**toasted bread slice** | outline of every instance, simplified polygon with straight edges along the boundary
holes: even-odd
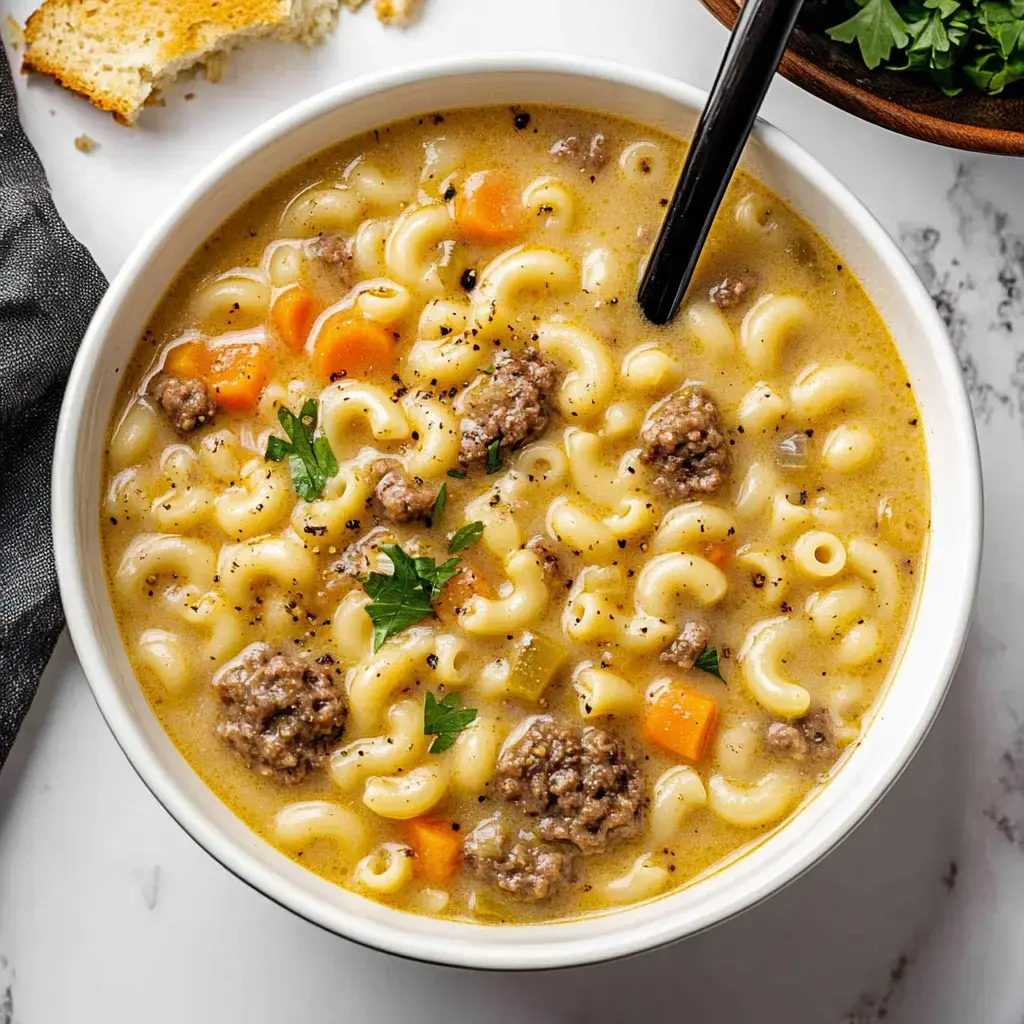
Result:
[[[95,106],[111,112],[121,123],[132,124],[149,97],[171,82],[177,74],[256,37],[270,36],[312,44],[321,41],[333,26],[340,0],[112,0],[46,0],[26,23],[23,70],[35,70],[53,77],[63,85],[86,96]]]

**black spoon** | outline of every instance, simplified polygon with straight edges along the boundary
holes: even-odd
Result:
[[[699,122],[670,205],[639,288],[638,301],[646,317],[655,324],[666,324],[678,311],[715,216],[792,31],[803,0],[746,0]]]

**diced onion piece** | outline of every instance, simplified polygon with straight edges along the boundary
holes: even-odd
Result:
[[[808,452],[807,437],[802,431],[778,440],[776,444],[776,460],[781,469],[801,469],[806,468],[808,460]]]

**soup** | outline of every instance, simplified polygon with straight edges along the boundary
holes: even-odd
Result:
[[[731,185],[681,315],[664,329],[644,322],[635,303],[636,285],[685,151],[678,139],[622,120],[542,106],[445,112],[390,126],[345,142],[282,177],[217,229],[162,298],[126,372],[107,450],[101,523],[111,598],[137,679],[169,737],[205,783],[266,841],[325,879],[401,909],[488,924],[559,920],[649,899],[689,883],[761,841],[821,785],[856,741],[897,662],[911,618],[928,529],[926,459],[914,396],[891,338],[857,281],[822,239],[778,198],[741,171]]]

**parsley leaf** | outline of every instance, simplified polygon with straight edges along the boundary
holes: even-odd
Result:
[[[449,469],[446,474],[449,477],[455,479],[466,479],[468,475],[467,473],[459,469]]]
[[[432,692],[428,691],[425,696],[424,713],[424,735],[431,735],[435,737],[429,748],[429,753],[434,754],[442,753],[453,746],[460,732],[470,725],[477,718],[477,709],[463,708],[461,698],[456,692],[448,693],[438,701]]]
[[[432,602],[438,599],[444,586],[459,570],[459,558],[450,558],[438,566],[432,557],[411,557],[396,544],[381,544],[380,549],[392,563],[394,571],[391,575],[375,572],[360,581],[371,602],[365,609],[373,624],[373,648],[376,653],[388,638],[433,614]]]
[[[998,54],[1004,58],[1010,58],[1014,51],[1024,46],[1024,21],[1019,10],[1015,11],[1010,3],[989,1],[979,4],[979,21],[982,28],[998,45]]]
[[[434,502],[430,515],[430,525],[435,526],[439,524],[443,516],[446,505],[447,497],[447,483],[442,483]]]
[[[448,544],[448,554],[455,554],[474,544],[482,535],[484,528],[484,523],[480,521],[474,521],[458,529],[450,538]]]
[[[365,609],[373,624],[373,644],[374,652],[378,651],[386,639],[432,614],[430,590],[425,588],[416,568],[414,560],[396,544],[383,544],[380,549],[389,559],[395,568],[392,575],[373,572],[362,582],[364,590],[371,599],[371,603]]]
[[[486,474],[491,475],[497,473],[503,468],[503,463],[500,452],[500,448],[501,438],[496,438],[486,446],[487,459],[486,464]]]
[[[431,601],[437,600],[443,587],[458,571],[459,559],[455,558],[448,559],[440,565],[436,565],[434,558],[422,557],[416,557],[414,561],[415,570],[421,582],[421,585]]]
[[[903,49],[909,40],[909,28],[889,0],[866,0],[860,11],[846,21],[829,29],[827,34],[834,40],[850,44],[857,42],[863,61],[869,69],[877,68],[882,62],[889,59],[893,49]]]
[[[716,648],[706,648],[697,658],[694,663],[694,667],[718,678],[723,682],[727,682],[720,673],[718,652]]]
[[[298,416],[282,405],[278,411],[278,419],[290,440],[286,441],[276,434],[268,439],[265,458],[271,461],[280,462],[287,456],[293,486],[297,494],[306,501],[313,501],[322,496],[328,479],[338,473],[338,464],[326,436],[322,435],[314,438],[318,417],[317,400],[309,399],[302,406]]]
[[[975,62],[964,67],[964,72],[973,84],[980,89],[993,95],[998,95],[1009,85],[1024,78],[1024,52],[1010,60],[1002,59],[995,52],[989,52],[980,57]]]

